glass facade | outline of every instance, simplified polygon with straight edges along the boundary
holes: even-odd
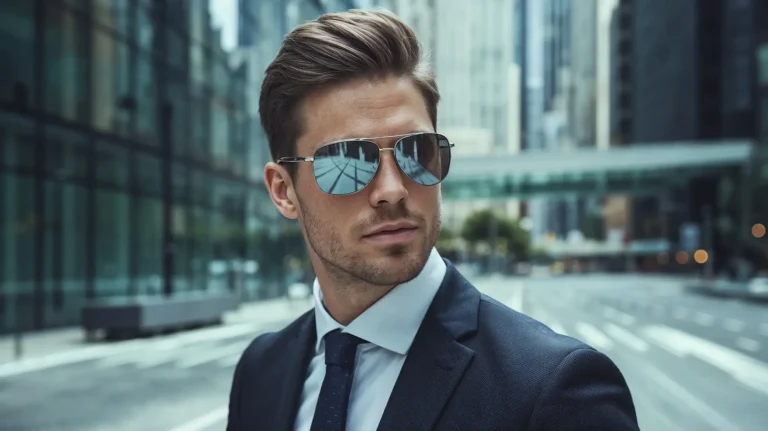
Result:
[[[76,324],[83,304],[90,299],[121,296],[179,294],[192,291],[228,290],[246,300],[282,295],[285,284],[307,264],[301,236],[295,224],[281,222],[262,184],[245,176],[251,149],[247,100],[246,66],[230,67],[228,54],[222,50],[210,22],[208,0],[90,0],[4,1],[0,6],[0,66],[4,76],[0,83],[0,333]]]

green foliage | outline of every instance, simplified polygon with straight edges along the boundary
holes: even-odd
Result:
[[[498,248],[511,254],[519,261],[527,261],[531,256],[531,243],[530,234],[520,226],[519,220],[510,219],[502,216],[490,209],[484,209],[472,213],[465,221],[461,231],[461,236],[473,249],[477,244],[484,243],[488,244],[491,239],[494,223],[496,227],[496,244]]]

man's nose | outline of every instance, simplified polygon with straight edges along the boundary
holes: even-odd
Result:
[[[378,171],[371,184],[370,202],[371,206],[376,207],[386,204],[396,204],[407,199],[408,192],[405,186],[405,179],[395,160],[393,151],[382,151],[381,156],[380,163]]]

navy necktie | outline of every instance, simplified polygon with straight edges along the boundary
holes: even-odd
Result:
[[[357,346],[365,341],[355,336],[342,332],[337,329],[325,335],[325,351],[326,373],[322,384],[311,427],[311,431],[345,431],[349,399],[354,373],[354,368]]]

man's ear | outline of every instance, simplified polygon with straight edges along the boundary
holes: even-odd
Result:
[[[297,196],[292,179],[285,168],[274,162],[268,162],[264,169],[264,177],[265,185],[270,195],[271,200],[279,212],[285,217],[289,219],[297,219],[299,213]]]

